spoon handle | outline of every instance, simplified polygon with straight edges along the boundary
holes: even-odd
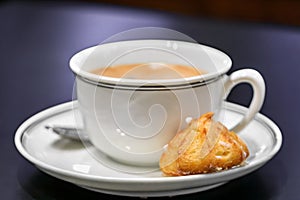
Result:
[[[50,130],[55,133],[65,138],[68,138],[73,140],[84,141],[89,141],[89,139],[87,135],[82,129],[74,127],[70,127],[56,126],[52,126],[48,125],[44,127],[49,130]]]

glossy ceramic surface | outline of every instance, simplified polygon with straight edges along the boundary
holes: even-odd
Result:
[[[76,102],[69,102],[48,109],[37,114],[30,118],[21,125],[17,131],[15,137],[15,144],[20,153],[29,161],[45,172],[53,176],[91,190],[117,195],[146,197],[155,196],[171,196],[202,191],[215,187],[256,170],[270,160],[280,149],[282,142],[282,136],[278,127],[269,119],[261,114],[257,114],[254,120],[239,134],[248,145],[250,152],[250,156],[244,166],[216,173],[195,175],[178,177],[164,177],[158,169],[154,168],[137,167],[121,164],[111,159],[97,150],[90,143],[85,144],[62,138],[46,129],[45,126],[51,124],[74,126],[74,111],[76,111]],[[225,123],[230,128],[231,122],[242,118],[247,109],[237,105],[226,102],[222,110]]]

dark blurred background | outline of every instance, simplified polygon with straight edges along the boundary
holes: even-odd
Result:
[[[94,0],[94,2],[104,2],[128,6],[148,8],[195,16],[202,16],[234,20],[240,20],[256,22],[260,22],[277,23],[291,25],[300,25],[300,0],[227,0],[223,1],[217,0]]]
[[[239,21],[267,23],[289,25],[300,25],[300,0],[226,0],[222,1],[218,0],[71,0],[57,1],[58,2],[84,2],[108,4],[140,8],[144,8],[152,10],[157,10],[192,16],[198,16],[218,19]],[[48,2],[39,0],[39,2]]]

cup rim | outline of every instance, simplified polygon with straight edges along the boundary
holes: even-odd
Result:
[[[89,83],[96,85],[102,85],[110,87],[116,87],[114,86],[123,87],[152,87],[156,88],[161,86],[165,87],[168,86],[175,87],[194,84],[201,85],[201,83],[205,83],[212,82],[218,79],[229,71],[232,66],[232,61],[230,57],[225,53],[219,49],[202,44],[183,41],[172,40],[148,39],[144,39],[142,40],[134,40],[120,41],[108,43],[101,44],[89,47],[79,51],[73,55],[69,61],[69,66],[73,73],[81,79]],[[92,53],[94,49],[100,46],[103,47],[125,43],[154,43],[161,42],[163,41],[167,41],[185,44],[186,45],[190,45],[196,48],[202,47],[207,52],[213,52],[222,56],[227,60],[226,64],[221,68],[213,72],[203,74],[196,76],[188,77],[184,78],[166,79],[152,79],[154,80],[146,79],[135,79],[117,78],[105,76],[97,75],[86,71],[81,69],[81,67],[77,64],[77,60],[87,56]]]

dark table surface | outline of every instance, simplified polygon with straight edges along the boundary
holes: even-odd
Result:
[[[261,112],[275,122],[282,131],[284,139],[281,151],[269,162],[257,171],[228,183],[223,186],[204,192],[174,197],[171,199],[300,199],[300,158],[299,154],[300,134],[299,118],[300,108],[300,27],[245,23],[186,17],[170,14],[130,8],[90,3],[52,2],[8,2],[0,4],[0,68],[1,72],[0,85],[0,138],[0,199],[119,199],[121,197],[92,192],[52,177],[40,171],[20,155],[15,148],[13,139],[15,131],[22,122],[30,116],[44,109],[60,103],[72,100],[72,89],[74,81],[74,77],[68,67],[68,60],[76,52],[84,48],[98,44],[112,35],[132,28],[153,26],[169,28],[186,34],[198,41],[218,48],[229,54],[233,60],[233,67],[231,71],[241,68],[250,67],[260,71],[264,76],[267,86],[266,99]],[[236,87],[229,97],[229,101],[244,105],[248,104],[252,91],[247,85]]]

